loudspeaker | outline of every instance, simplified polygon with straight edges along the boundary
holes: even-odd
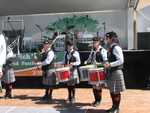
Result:
[[[140,32],[137,34],[138,40],[138,49],[143,49],[141,50],[145,49],[143,50],[149,50],[150,48],[150,32]]]

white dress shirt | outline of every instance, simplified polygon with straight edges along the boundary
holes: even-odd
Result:
[[[122,65],[124,62],[124,58],[122,48],[120,46],[116,45],[113,49],[113,51],[112,51],[114,55],[115,55],[117,60],[113,62],[110,62],[111,67],[114,67]],[[114,44],[111,45],[111,46],[112,47]]]
[[[73,55],[76,59],[76,61],[72,63],[73,66],[77,66],[81,64],[80,56],[78,51],[75,51],[73,54]],[[67,59],[70,59],[71,55],[72,54],[68,55],[70,54],[67,54]],[[62,63],[65,64],[65,57],[64,55],[64,59]],[[70,52],[71,53],[73,50]],[[66,53],[65,54],[66,56]]]
[[[96,51],[94,51],[95,52],[93,56],[94,56],[96,60],[96,52],[97,50],[98,52],[101,48],[101,52],[102,58],[104,62],[108,61],[107,52],[107,50],[101,46],[100,45]],[[92,53],[93,51],[91,51],[89,57],[87,61],[90,61],[92,58]]]
[[[55,56],[53,50],[50,50],[48,53],[47,57],[42,63],[43,66],[46,65],[50,64],[54,58]]]
[[[104,62],[107,61],[108,61],[107,52],[108,51],[101,46],[99,46],[99,50],[100,48],[101,50],[101,54]],[[101,49],[101,48],[102,48],[103,49]]]
[[[4,63],[5,65],[6,59],[6,42],[4,37],[3,34],[0,34],[0,59],[1,57],[0,62],[0,74],[2,71],[2,67]]]

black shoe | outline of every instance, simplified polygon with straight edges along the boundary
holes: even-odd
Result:
[[[119,113],[119,108],[111,107],[113,108],[111,108],[105,111],[108,113]]]
[[[5,95],[4,98],[7,99],[12,99],[14,97],[11,95]]]
[[[72,98],[70,101],[70,103],[75,103],[75,98]]]
[[[100,106],[100,101],[94,101],[92,104],[92,106],[97,107],[99,104]]]
[[[47,99],[49,104],[52,104],[53,102],[52,98],[49,98]]]
[[[75,103],[75,98],[70,98],[72,99],[67,99],[67,103],[71,103],[71,104]]]
[[[5,99],[9,99],[8,95],[5,95],[4,97]]]
[[[9,96],[8,94],[9,99],[12,99],[13,97],[11,93]]]
[[[45,95],[40,99],[43,100],[48,100],[48,96],[46,95]]]
[[[66,101],[66,103],[70,103],[71,101],[72,100],[68,98]]]

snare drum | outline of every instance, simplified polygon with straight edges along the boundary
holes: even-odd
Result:
[[[93,85],[95,85],[99,83],[101,84],[105,82],[105,79],[106,75],[104,71],[104,68],[99,68],[95,69],[89,69],[88,71],[88,75],[89,83]]]
[[[95,68],[95,65],[88,65],[84,66],[80,66],[79,69],[80,77],[80,81],[88,81],[88,69],[92,69]]]
[[[65,82],[70,80],[70,75],[71,77],[70,71],[70,67],[62,67],[64,68],[60,68],[56,69],[56,75],[58,79],[59,82]]]

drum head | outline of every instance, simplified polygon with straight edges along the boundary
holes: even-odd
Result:
[[[70,67],[65,67],[61,68],[57,68],[56,71],[65,71],[70,70]]]
[[[49,69],[48,72],[55,72],[55,69]]]
[[[78,68],[83,69],[95,68],[95,65],[87,65],[85,66],[81,66]]]
[[[88,71],[104,71],[104,68],[95,68],[93,69],[88,69]]]

